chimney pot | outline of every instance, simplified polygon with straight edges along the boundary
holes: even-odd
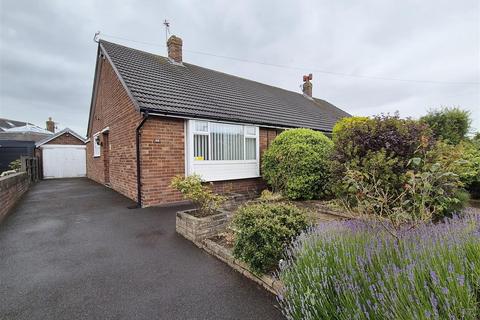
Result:
[[[182,46],[183,42],[182,39],[174,35],[173,35],[168,39],[167,43],[168,53],[168,57],[172,60],[178,63],[182,63]]]
[[[308,75],[304,75],[303,78],[304,83],[303,84],[303,94],[309,97],[312,97],[312,88],[313,86],[311,82],[309,81],[313,79],[313,77],[311,73]]]
[[[49,117],[47,121],[46,122],[46,130],[51,131],[49,132],[55,133],[55,123],[52,119],[52,117]]]

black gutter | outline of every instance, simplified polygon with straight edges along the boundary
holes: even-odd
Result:
[[[136,206],[130,207],[128,208],[141,208],[142,206],[142,202],[141,197],[142,193],[141,186],[141,162],[140,141],[141,133],[140,131],[149,116],[148,110],[143,113],[143,118],[142,120],[136,128],[136,156],[137,164],[136,162],[137,168],[137,202]]]

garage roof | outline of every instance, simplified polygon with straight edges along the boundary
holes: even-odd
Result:
[[[66,133],[69,133],[75,137],[80,140],[84,143],[86,142],[85,138],[81,136],[72,130],[68,128],[66,128],[62,130],[40,141],[35,144],[36,147],[38,147],[49,142],[62,135]]]

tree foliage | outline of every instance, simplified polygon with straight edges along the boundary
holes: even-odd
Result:
[[[443,108],[430,110],[427,115],[421,118],[421,122],[426,123],[432,130],[435,137],[446,141],[452,144],[457,144],[464,140],[470,127],[471,121],[469,112],[456,107],[449,108],[448,106]]]

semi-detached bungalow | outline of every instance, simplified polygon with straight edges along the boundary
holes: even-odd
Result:
[[[149,206],[181,201],[181,195],[169,187],[171,179],[176,175],[200,174],[204,180],[212,182],[216,192],[247,192],[264,188],[260,173],[261,154],[279,132],[287,128],[303,127],[330,133],[336,121],[350,115],[326,101],[312,97],[311,76],[304,77],[303,93],[293,92],[190,64],[182,61],[182,39],[172,35],[167,42],[168,58],[101,40],[99,41],[97,59],[87,135],[87,176],[100,183],[105,184],[143,206]]]

